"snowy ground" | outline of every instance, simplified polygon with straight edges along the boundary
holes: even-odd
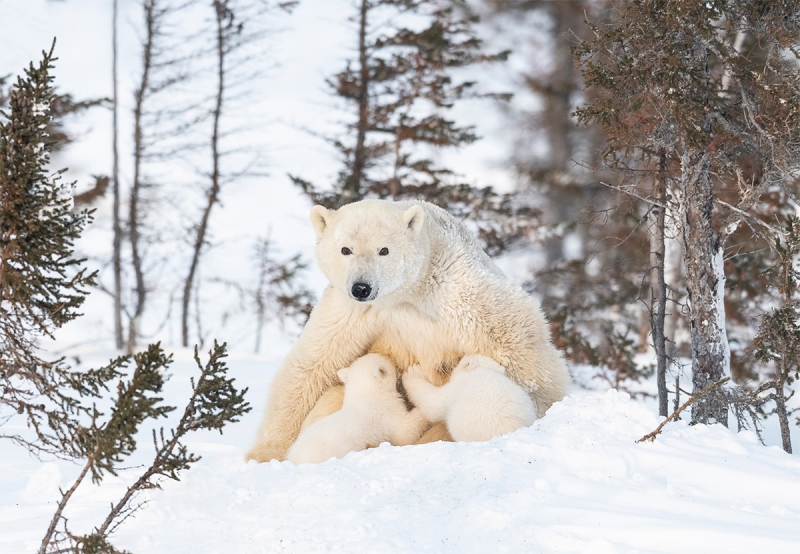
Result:
[[[190,446],[204,458],[179,481],[164,483],[164,490],[149,493],[150,502],[113,537],[115,545],[135,552],[672,552],[796,552],[800,541],[800,457],[785,454],[777,446],[763,447],[752,432],[734,433],[723,428],[671,424],[654,443],[634,443],[659,423],[651,410],[622,393],[577,390],[533,426],[485,443],[439,443],[398,448],[386,445],[318,465],[295,466],[290,463],[245,464],[242,459],[257,426],[268,383],[290,341],[274,345],[271,359],[232,355],[229,364],[238,384],[250,386],[254,411],[220,435],[210,433],[191,439]],[[66,462],[36,461],[10,445],[0,444],[0,553],[34,552],[54,510],[58,487],[67,488],[79,468]],[[83,483],[67,512],[73,532],[87,532],[103,518],[107,507],[136,475],[135,468],[107,479],[101,487]],[[194,370],[187,351],[178,352],[166,393],[167,402],[179,404]],[[100,363],[103,354],[85,355],[86,363]]]

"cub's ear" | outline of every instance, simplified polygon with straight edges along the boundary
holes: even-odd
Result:
[[[424,209],[419,205],[414,205],[402,213],[401,219],[407,226],[411,230],[416,233],[418,233],[422,226],[424,219]]]
[[[346,383],[350,372],[350,367],[339,369],[337,373],[342,383]]]
[[[375,377],[379,379],[380,379],[384,378],[387,374],[387,370],[383,367],[379,365],[376,365],[373,371]]]
[[[311,209],[310,214],[310,218],[318,239],[321,239],[325,230],[328,226],[333,216],[334,212],[325,208],[325,207],[318,205]]]

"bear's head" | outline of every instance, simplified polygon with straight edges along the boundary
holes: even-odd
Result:
[[[394,389],[396,385],[396,368],[390,360],[382,355],[371,353],[359,358],[348,367],[340,369],[338,372],[339,379],[344,383],[346,388],[366,388],[371,389],[376,387],[389,388]]]
[[[425,213],[421,205],[406,203],[397,203],[381,200],[362,200],[331,211],[319,205],[311,209],[311,220],[317,235],[317,245],[316,254],[319,265],[333,287],[343,292],[356,302],[368,302],[390,295],[405,285],[411,285],[418,277],[427,257],[426,248],[422,239],[422,231]]]

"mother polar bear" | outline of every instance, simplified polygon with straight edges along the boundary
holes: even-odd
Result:
[[[505,367],[507,375],[531,395],[539,417],[566,394],[568,375],[561,354],[551,343],[548,325],[537,302],[505,277],[463,225],[445,211],[429,203],[417,201],[362,200],[331,211],[319,205],[311,209],[311,220],[317,235],[316,259],[330,283],[312,313],[304,330],[274,379],[256,440],[246,458],[259,461],[282,460],[304,425],[341,408],[342,388],[336,372],[367,353],[376,352],[390,357],[402,371],[417,363],[429,381],[438,386],[448,381],[450,372],[464,355],[480,354],[491,358]],[[447,436],[442,424],[437,424],[419,442]]]

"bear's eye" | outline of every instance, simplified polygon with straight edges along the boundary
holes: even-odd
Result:
[[[343,247],[340,252],[344,255],[351,255],[352,253],[352,251],[348,248],[347,247]]]
[[[385,256],[389,254],[389,249],[385,247],[384,247],[379,251],[379,255],[381,256]]]

